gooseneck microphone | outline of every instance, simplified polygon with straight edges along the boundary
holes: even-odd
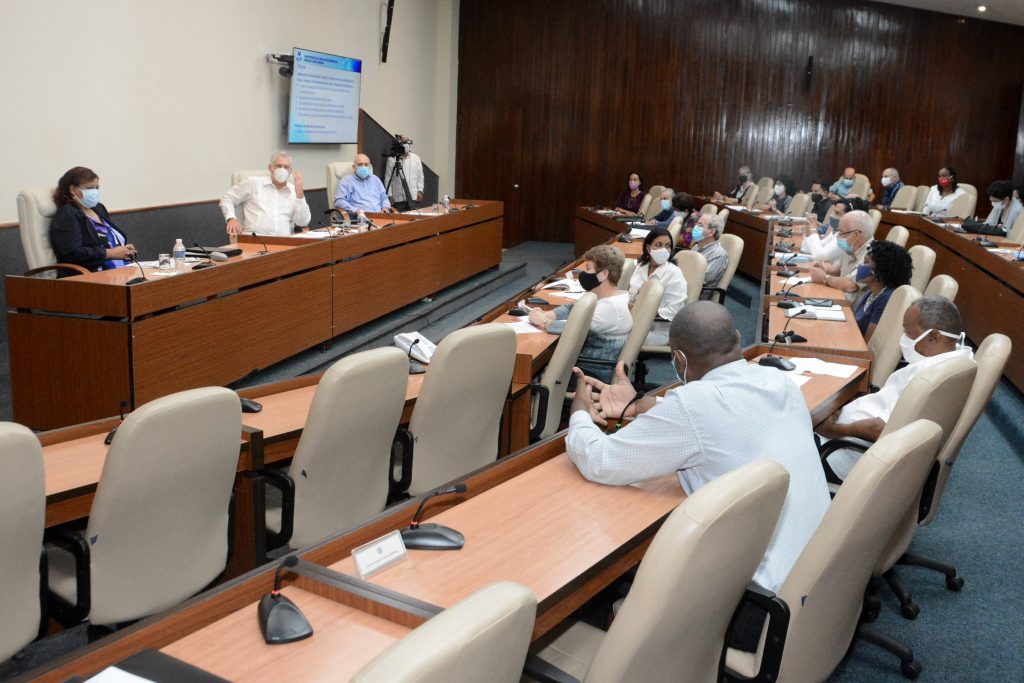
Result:
[[[789,269],[788,267],[792,259],[796,258],[799,254],[795,253],[791,253],[783,258],[777,259],[777,265],[785,267],[787,269],[778,271],[779,276],[788,278],[798,276],[799,271]]]
[[[418,336],[410,345],[407,355],[409,360],[409,374],[422,374],[426,372],[426,370],[423,365],[418,362],[413,358],[412,353],[413,348],[420,342],[420,338]]]
[[[260,235],[259,235],[254,228],[250,234],[258,239],[262,246],[264,250],[257,252],[257,255],[265,255],[270,253],[266,243]]]
[[[221,252],[211,251],[201,245],[197,242],[193,242],[193,246],[202,252],[208,260],[208,262],[194,265],[191,270],[195,270],[212,267],[214,261],[223,262],[229,258]]]
[[[785,288],[777,295],[781,298],[786,299],[790,297],[798,297],[799,295],[792,294],[793,290],[797,287],[807,283],[800,281],[798,281],[787,288]],[[776,304],[778,308],[789,309],[796,307],[798,305],[795,301],[780,301]]]
[[[406,548],[411,549],[434,550],[457,550],[463,548],[465,540],[463,534],[455,530],[445,526],[433,523],[421,524],[421,519],[426,502],[436,496],[465,493],[468,489],[465,483],[439,488],[429,493],[424,497],[409,526],[400,530]]]
[[[141,276],[128,280],[125,284],[129,286],[148,281],[143,268],[138,261],[137,255],[133,255],[128,259],[140,269]]]
[[[274,587],[271,593],[262,597],[258,606],[258,618],[261,631],[267,644],[282,644],[307,638],[313,634],[312,626],[299,609],[290,599],[280,594],[280,587],[282,572],[298,565],[298,558],[294,555],[289,555],[281,562],[275,573]]]
[[[121,423],[123,423],[125,416],[125,410],[128,406],[128,401],[122,400],[119,407],[120,417],[120,423],[109,431],[104,440],[105,445],[110,445]]]
[[[786,322],[782,331],[776,335],[765,356],[758,361],[759,365],[776,368],[785,371],[790,371],[795,369],[795,365],[790,361],[779,356],[773,355],[773,351],[779,342],[806,342],[806,338],[786,332],[793,318],[801,316],[807,312],[805,308],[793,316],[789,317]]]

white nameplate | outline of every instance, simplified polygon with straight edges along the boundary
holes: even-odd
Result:
[[[407,552],[400,532],[396,530],[386,535],[354,549],[351,553],[361,579],[365,579],[395,563],[405,559]]]

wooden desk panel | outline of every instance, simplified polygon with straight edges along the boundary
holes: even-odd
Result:
[[[602,215],[585,207],[577,207],[574,216],[574,234],[575,256],[580,257],[591,247],[606,243],[629,228],[626,224],[611,217]]]
[[[118,318],[125,318],[129,315],[128,289],[124,287],[113,287],[101,282],[85,279],[91,276],[80,276],[58,279],[9,275],[5,277],[7,308],[29,309]],[[133,276],[139,275],[136,267]]]
[[[34,429],[49,429],[93,420],[103,416],[117,415],[121,401],[131,404],[130,345],[128,325],[120,322],[73,317],[8,312],[10,371],[14,419]],[[22,416],[34,416],[30,421]]]
[[[761,278],[766,257],[766,241],[770,226],[769,221],[754,215],[738,211],[730,211],[725,230],[725,234],[735,234],[744,240],[744,247],[738,268],[739,272],[756,279]]]
[[[868,358],[870,354],[851,311],[847,308],[845,322],[840,322],[798,318],[786,319],[784,310],[773,306],[768,309],[768,332],[766,341],[772,340],[785,326],[789,321],[789,329],[807,338],[808,342],[792,345],[794,346],[821,349],[828,353],[833,353],[851,357]],[[786,346],[780,344],[777,348]]]
[[[141,405],[157,397],[202,385],[224,385],[240,379],[256,369],[263,368],[331,338],[330,320],[331,316],[330,269],[321,268],[207,302],[143,320],[132,325],[133,370],[135,387],[134,404]]]

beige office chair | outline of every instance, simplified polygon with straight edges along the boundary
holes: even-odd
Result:
[[[1011,227],[1008,231],[1007,238],[1008,242],[1020,243],[1024,242],[1024,210],[1018,216]]]
[[[905,248],[909,235],[909,231],[905,227],[896,225],[892,227],[886,235],[885,240],[901,246]]]
[[[621,274],[616,286],[620,290],[628,290],[631,278],[637,264],[637,260],[632,258],[626,257],[624,261]]]
[[[945,217],[954,218],[952,217],[965,218],[974,216],[974,208],[976,204],[977,198],[969,194],[965,193],[955,199]]]
[[[726,225],[730,214],[730,209],[721,209],[717,214],[722,220],[724,225]],[[723,235],[724,233],[724,227],[723,229]]]
[[[87,618],[95,625],[108,625],[144,617],[174,605],[205,588],[223,571],[228,557],[229,505],[240,450],[241,412],[238,394],[223,387],[206,387],[158,398],[129,414],[119,428],[105,460],[84,536],[69,532],[54,537],[55,544],[47,544],[51,601],[58,618],[69,624]]]
[[[663,296],[664,288],[659,280],[649,278],[638,292],[631,311],[632,319],[632,326],[616,359],[612,360],[582,356],[578,357],[577,362],[592,367],[607,368],[607,377],[612,377],[617,362],[623,362],[628,373],[641,378],[643,373],[635,368],[639,365],[637,359],[645,339],[653,325]]]
[[[0,624],[0,662],[7,660],[45,631],[41,603],[41,557],[46,504],[43,457],[39,441],[27,427],[8,422],[0,422],[0,461],[4,474],[0,479],[0,548],[0,580],[4,588],[4,609]]]
[[[678,245],[684,219],[682,216],[677,216],[671,220],[667,229],[670,235],[672,241],[672,245]]]
[[[687,304],[692,303],[700,299],[707,267],[707,261],[701,253],[693,250],[682,250],[676,254],[674,261],[681,270],[687,283]]]
[[[774,195],[774,186],[763,187],[759,185],[758,193],[757,197],[756,204],[765,204],[769,202]]]
[[[660,194],[665,189],[663,185],[654,185],[649,188],[646,196],[643,198],[640,209],[638,213],[649,218],[660,212]]]
[[[917,187],[909,185],[904,185],[896,194],[889,208],[899,210],[914,210],[914,206]]]
[[[709,299],[723,305],[726,294],[740,262],[744,247],[744,241],[738,235],[724,234],[719,239],[722,247],[728,256],[728,265],[716,288],[702,287],[702,296],[707,295]]]
[[[52,188],[43,187],[32,187],[22,190],[17,197],[17,209],[19,224],[19,233],[27,265],[29,269],[23,274],[27,276],[41,274],[49,278],[55,278],[58,271],[83,274],[90,272],[85,268],[76,264],[58,263],[50,241],[50,226],[56,211]]]
[[[271,174],[267,168],[262,169],[244,170],[236,171],[232,173],[231,181],[232,187],[249,178],[269,178]]]
[[[832,502],[823,520],[790,571],[778,595],[789,606],[790,618],[779,674],[774,680],[797,683],[826,680],[846,654],[855,635],[878,644],[880,634],[864,626],[858,626],[866,587],[886,541],[893,533],[905,511],[910,507],[934,459],[941,436],[941,427],[924,419],[892,431],[872,446],[857,463]],[[756,654],[727,649],[723,680],[738,681],[757,675],[761,660],[774,654],[763,636]],[[901,657],[906,672],[921,669],[907,649]]]
[[[803,217],[808,211],[811,205],[811,199],[809,194],[801,192],[794,195],[786,212],[786,215],[792,216]]]
[[[867,200],[868,193],[870,192],[870,183],[866,175],[859,173],[855,173],[854,182],[849,194],[854,194]]]
[[[404,406],[408,381],[408,356],[396,347],[384,347],[350,355],[333,364],[321,378],[312,401],[307,420],[288,471],[265,470],[270,483],[280,488],[283,496],[281,501],[267,500],[266,519],[269,549],[289,544],[294,548],[304,547],[346,529],[380,512],[387,504],[391,448]]]
[[[958,283],[952,276],[941,274],[932,278],[924,292],[924,296],[942,296],[954,302],[958,290]]]
[[[701,206],[700,213],[703,215],[715,215],[718,213],[719,207],[714,204],[708,203]]]
[[[592,683],[627,681],[634,683],[673,681],[715,681],[729,622],[766,549],[777,522],[789,483],[789,473],[775,461],[756,460],[711,481],[678,505],[662,525],[643,558],[629,592],[607,632],[581,622],[574,622],[539,653],[539,658],[577,680]],[[546,668],[532,657],[527,664],[527,677]]]
[[[774,185],[774,179],[766,176],[762,176],[757,182],[756,185],[758,188],[762,188],[773,189]]]
[[[352,678],[353,683],[448,683],[452,681],[486,681],[490,683],[519,683],[535,623],[537,601],[532,591],[517,583],[503,581],[486,586],[433,617],[378,655]]]
[[[871,218],[873,222],[874,229],[871,236],[873,236],[877,230],[880,224],[881,216],[881,212],[876,209],[869,209],[868,213]]]
[[[972,184],[965,183],[958,183],[958,187],[964,190],[964,192],[976,198],[978,197],[978,191],[976,187]]]
[[[936,254],[934,250],[924,245],[915,245],[908,250],[911,257],[913,268],[910,284],[919,291],[923,291],[927,286],[931,278],[936,258]]]
[[[589,291],[575,302],[553,352],[551,359],[541,375],[537,391],[537,397],[532,406],[532,422],[530,440],[534,441],[548,437],[559,429],[562,409],[567,387],[573,366],[587,337],[597,302],[597,296]]]
[[[891,295],[868,343],[868,348],[873,354],[871,365],[871,384],[880,388],[895,369],[902,357],[902,353],[899,342],[903,332],[903,317],[908,307],[922,296],[912,285],[904,285],[897,288]]]
[[[759,188],[757,184],[749,186],[738,203],[748,208],[753,207],[757,200],[759,193]]]
[[[333,207],[335,194],[337,190],[339,182],[346,176],[353,174],[352,161],[344,161],[342,162],[332,162],[327,164],[326,169],[326,188],[327,202],[329,207]]]
[[[880,570],[901,600],[901,613],[908,618],[915,618],[919,610],[893,568],[893,563],[927,568],[944,574],[947,588],[957,593],[964,586],[964,580],[958,574],[954,565],[906,552],[917,526],[925,526],[931,523],[937,514],[945,487],[963,444],[987,405],[1008,361],[1012,348],[1012,341],[1003,334],[990,334],[982,343],[975,354],[976,373],[959,416],[940,449],[919,503],[912,512],[901,535],[897,536]],[[962,395],[950,396],[950,400],[962,400]]]
[[[438,345],[425,374],[408,429],[411,439],[402,450],[401,478],[393,481],[395,494],[407,489],[410,495],[416,496],[442,484],[458,479],[496,459],[499,428],[504,403],[510,387],[516,352],[516,335],[508,325],[493,323],[463,328],[450,333]]]
[[[927,196],[930,190],[930,186],[921,185],[916,188],[913,210],[918,212],[922,211],[927,199]]]

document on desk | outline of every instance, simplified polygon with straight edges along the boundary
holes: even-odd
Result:
[[[87,683],[150,683],[150,679],[144,678],[120,669],[115,666],[110,666],[87,680]]]
[[[798,317],[808,319],[813,319],[842,322],[846,320],[845,314],[841,305],[834,305],[828,308],[822,307],[790,309],[786,311],[786,318]]]
[[[805,384],[813,379],[807,376],[801,375],[793,371],[785,371],[784,373],[789,379],[795,383],[798,388],[802,387]]]
[[[512,328],[516,334],[530,334],[543,332],[542,330],[532,325],[524,318],[515,322],[506,322],[505,324]]]
[[[900,209],[890,209],[894,213],[910,215],[923,215],[923,212],[919,211],[908,210]]]
[[[808,373],[826,375],[847,379],[851,377],[858,369],[858,365],[845,364],[828,362],[818,358],[789,357],[788,359],[796,366],[794,372],[799,373]]]
[[[795,286],[812,282],[812,277],[803,277],[793,276],[795,277],[790,277],[783,280],[783,286],[787,288]]]
[[[548,289],[561,291],[564,294],[573,293],[577,293],[581,296],[585,292],[579,282],[571,277],[567,277],[562,279],[554,281],[544,286],[543,289]]]
[[[812,260],[810,256],[800,253],[794,253],[774,252],[774,258],[786,264],[794,263],[807,262]]]
[[[631,237],[643,239],[646,238],[650,231],[649,229],[637,228],[631,228],[630,233],[629,233]]]
[[[726,204],[726,208],[733,211],[743,211],[747,208],[743,205],[731,204]]]

